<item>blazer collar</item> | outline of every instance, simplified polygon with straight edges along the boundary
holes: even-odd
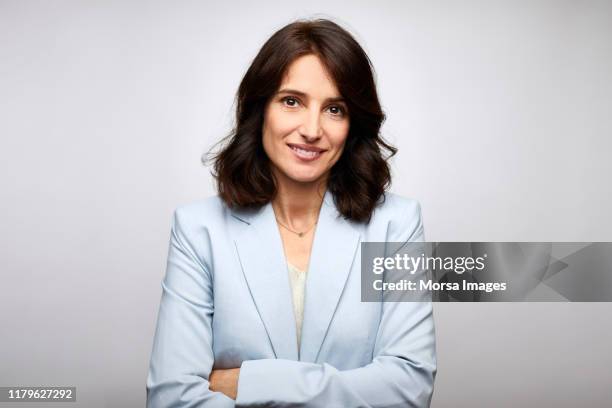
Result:
[[[348,277],[359,243],[360,233],[353,223],[342,218],[335,206],[332,194],[327,190],[321,208],[312,246],[306,281],[301,347],[298,355],[295,321],[287,265],[282,241],[271,202],[255,211],[233,210],[233,216],[248,224],[234,240],[237,252],[244,275],[257,308],[266,330],[276,358],[316,362],[319,352]]]

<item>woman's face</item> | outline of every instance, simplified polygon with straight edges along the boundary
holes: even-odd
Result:
[[[307,55],[299,58],[290,64],[277,93],[273,95],[266,108],[263,126],[263,147],[272,164],[272,170],[278,181],[308,183],[326,179],[332,166],[337,162],[342,153],[349,130],[349,119],[347,107],[333,81],[317,56]]]

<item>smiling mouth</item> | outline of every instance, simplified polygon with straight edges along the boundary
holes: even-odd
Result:
[[[314,160],[321,156],[325,151],[326,150],[309,150],[298,147],[294,145],[288,145],[292,151],[296,154],[297,157],[303,160],[308,161]]]

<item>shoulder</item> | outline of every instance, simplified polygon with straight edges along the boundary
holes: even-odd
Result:
[[[205,215],[209,216],[214,215],[221,215],[227,211],[227,207],[223,201],[217,194],[206,198],[178,205],[175,209],[174,212],[176,216],[186,220],[193,219],[198,219]]]
[[[415,241],[424,239],[423,232],[423,224],[421,206],[419,202],[415,199],[402,196],[387,191],[384,196],[384,200],[377,206],[373,213],[371,223],[380,224],[384,224],[387,228],[387,241]]]
[[[395,219],[395,220],[420,216],[421,212],[421,207],[419,202],[415,199],[406,197],[390,192],[386,192],[382,201],[375,210],[375,215],[377,212],[381,215]]]
[[[210,197],[179,205],[175,208],[172,220],[172,227],[176,230],[180,230],[183,234],[188,235],[194,232],[209,228],[213,228],[218,225],[221,227],[229,213],[228,208],[219,196],[215,195]]]
[[[229,210],[222,200],[217,196],[212,196],[207,198],[179,205],[175,208],[172,219],[171,226],[171,242],[179,247],[183,251],[199,261],[207,270],[211,270],[211,266],[208,262],[211,258],[212,250],[212,246],[215,241],[223,240],[226,233],[227,218],[229,215]]]

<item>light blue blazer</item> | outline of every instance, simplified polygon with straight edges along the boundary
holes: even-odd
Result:
[[[162,283],[162,295],[147,381],[147,408],[228,407],[426,407],[430,404],[436,370],[435,339],[431,302],[361,302],[361,241],[422,241],[424,237],[419,203],[387,192],[385,202],[376,208],[369,224],[347,221],[338,214],[331,192],[326,191],[315,232],[306,282],[301,346],[298,350],[288,271],[282,242],[271,204],[254,211],[232,211],[217,196],[179,207],[174,213],[166,273]],[[211,369],[239,368],[237,400],[209,390],[208,380]]]

